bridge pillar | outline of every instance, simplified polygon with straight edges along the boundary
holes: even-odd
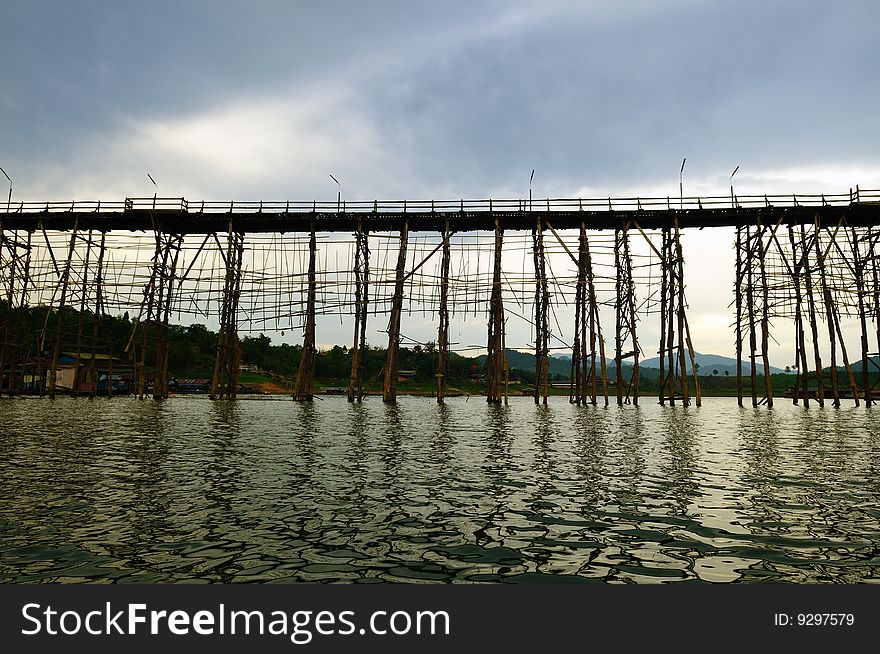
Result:
[[[395,289],[392,301],[391,315],[389,320],[388,333],[389,338],[385,368],[383,396],[383,402],[396,402],[397,393],[399,349],[400,343],[400,327],[405,281],[405,269],[408,235],[408,221],[404,221],[400,234],[398,257],[395,276]]]
[[[79,287],[80,301],[77,322],[77,333],[74,347],[75,351],[74,372],[71,395],[76,396],[83,393],[93,396],[97,395],[100,375],[97,364],[98,357],[102,355],[107,382],[106,393],[112,395],[112,376],[113,372],[112,341],[105,322],[106,315],[103,292],[104,282],[104,268],[106,252],[106,232],[101,232],[100,238],[96,241],[93,230],[89,230],[86,237],[78,237],[85,245],[85,252],[81,254],[82,265],[79,271]],[[92,333],[88,337],[88,343],[84,342],[88,328]],[[90,266],[95,266],[95,270],[91,271]]]
[[[491,404],[501,404],[503,395],[505,405],[507,402],[507,382],[509,373],[505,348],[505,323],[502,290],[502,278],[501,271],[503,240],[503,230],[500,225],[500,221],[496,218],[495,223],[493,280],[490,300],[486,367],[487,391],[487,402]]]
[[[154,399],[168,398],[168,341],[169,321],[173,298],[174,283],[177,278],[177,265],[183,241],[183,235],[163,232],[160,224],[154,222],[155,246],[150,278],[145,288],[139,320],[135,324],[134,330],[126,351],[130,351],[137,370],[137,384],[136,391],[139,398],[143,399],[147,393],[148,383],[152,378],[152,393]],[[135,341],[140,334],[141,350],[137,355]]]
[[[241,347],[237,332],[237,316],[241,287],[241,277],[244,246],[244,234],[233,230],[232,220],[228,226],[226,254],[224,261],[225,265],[225,275],[219,331],[210,394],[210,399],[236,399],[239,382],[239,371],[241,360]]]
[[[316,242],[315,225],[313,219],[311,227],[309,245],[308,289],[307,294],[306,320],[303,347],[294,392],[294,400],[299,401],[312,401],[314,393],[314,374],[316,349],[315,336],[316,286]]]
[[[860,403],[855,378],[849,360],[846,347],[840,327],[840,312],[834,296],[826,267],[826,256],[830,249],[824,250],[819,236],[821,228],[820,219],[817,212],[815,219],[816,236],[813,240],[815,263],[815,268],[818,272],[824,307],[830,347],[830,375],[832,390],[833,406],[837,407],[841,406],[840,395],[840,388],[838,376],[837,349],[839,345],[847,378],[856,406]],[[838,228],[835,232],[829,235],[831,240],[835,239]],[[829,234],[826,228],[825,233]]]
[[[78,230],[78,219],[74,222],[69,241],[68,253],[65,266],[59,282],[61,288],[59,300],[56,310],[56,318],[53,351],[48,378],[48,386],[50,398],[56,398],[57,385],[58,361],[61,351],[62,325],[70,282],[70,275],[73,257],[75,249]]]
[[[592,261],[587,234],[586,225],[582,222],[580,227],[579,242],[578,273],[575,297],[575,325],[573,342],[571,384],[569,401],[579,405],[586,403],[588,396],[591,404],[597,404],[598,379],[599,369],[601,369],[601,380],[605,404],[608,405],[608,385],[605,355],[604,339],[602,335],[595,289]],[[597,340],[599,364],[597,368]]]
[[[853,269],[857,294],[857,307],[861,338],[862,392],[866,407],[878,403],[873,396],[877,381],[872,384],[870,374],[871,370],[878,371],[877,359],[880,355],[880,271],[878,267],[877,259],[880,254],[880,231],[870,227],[862,229],[851,228],[849,233],[854,262]],[[873,317],[876,329],[877,352],[871,353],[868,325],[869,317]]]
[[[549,384],[549,331],[548,326],[549,296],[546,273],[546,265],[543,232],[543,221],[539,218],[532,229],[533,251],[536,287],[535,296],[535,367],[534,402],[547,404]]]
[[[27,341],[27,331],[24,324],[30,288],[30,267],[32,232],[26,231],[26,240],[21,240],[18,229],[6,234],[3,229],[3,220],[0,216],[0,394],[5,390],[12,396],[19,393],[19,379],[23,380],[26,372],[31,346]]]
[[[449,318],[448,301],[450,258],[450,235],[449,220],[445,219],[442,237],[442,254],[440,276],[440,293],[438,339],[437,392],[437,402],[442,404],[446,395],[447,387],[447,377],[449,365]]]
[[[815,398],[820,405],[824,407],[824,396],[821,359],[819,354],[814,300],[812,286],[809,253],[811,246],[808,242],[804,226],[800,230],[800,239],[796,239],[796,231],[794,225],[788,225],[788,233],[792,260],[790,275],[792,280],[794,307],[796,373],[795,389],[800,389],[800,395],[805,407],[809,405],[810,396],[809,387],[810,370],[807,360],[807,348],[805,336],[804,321],[805,303],[811,328],[816,364],[817,393]],[[798,392],[794,392],[792,399],[794,404],[798,404]]]
[[[755,227],[748,223],[738,227],[737,241],[740,245],[738,260],[738,278],[735,291],[736,295],[738,343],[742,342],[742,332],[747,329],[749,338],[749,364],[750,390],[753,407],[766,403],[768,407],[773,407],[773,393],[769,362],[769,325],[771,306],[766,255],[770,243],[776,241],[775,231],[763,225],[759,214]],[[760,394],[757,377],[758,359],[760,355],[764,376],[764,393]],[[737,371],[739,387],[742,383],[741,363]],[[758,340],[760,329],[760,346]]]
[[[738,406],[743,407],[742,357],[743,353],[743,326],[742,321],[743,301],[742,294],[744,270],[744,253],[743,230],[742,226],[737,226],[735,246],[736,260],[735,268],[734,299],[736,317],[735,322],[736,375]]]
[[[637,406],[639,397],[639,347],[636,326],[635,286],[632,275],[632,260],[629,246],[628,233],[630,222],[625,222],[623,229],[615,229],[615,243],[614,247],[616,276],[615,319],[615,344],[616,390],[618,405],[631,403]],[[628,383],[624,381],[623,361],[630,358],[634,361]]]
[[[696,407],[701,405],[701,398],[698,373],[686,313],[684,274],[684,263],[677,217],[673,222],[673,228],[662,229],[662,243],[660,252],[661,278],[661,330],[659,358],[660,371],[659,382],[659,401],[662,406],[667,400],[672,407],[678,396],[684,406],[689,406],[691,389],[688,377],[688,362],[691,370]]]
[[[363,397],[364,363],[364,358],[366,351],[366,333],[368,306],[369,265],[369,247],[368,234],[363,228],[363,219],[359,216],[357,225],[354,270],[355,283],[354,339],[351,351],[351,370],[347,395],[349,402],[361,402]],[[374,203],[374,212],[376,207]]]

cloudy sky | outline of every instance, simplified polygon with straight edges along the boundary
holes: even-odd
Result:
[[[877,119],[880,5],[872,0],[716,2],[690,0],[434,2],[336,2],[79,1],[5,0],[0,21],[0,165],[11,175],[18,200],[117,199],[153,194],[147,171],[158,181],[159,195],[215,200],[335,199],[334,173],[347,200],[524,197],[533,168],[535,196],[677,195],[680,160],[686,156],[685,193],[727,193],[730,173],[738,164],[737,193],[845,192],[853,186],[880,188],[880,123]],[[697,349],[730,355],[730,232],[690,234],[685,254],[691,270],[703,264],[703,272],[690,276],[691,321],[703,334]]]

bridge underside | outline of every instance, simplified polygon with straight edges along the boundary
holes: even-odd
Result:
[[[112,395],[126,368],[130,369],[130,392],[162,398],[169,394],[169,334],[171,316],[209,317],[213,305],[221,326],[210,396],[236,398],[240,361],[239,326],[296,319],[305,335],[293,396],[309,401],[315,391],[316,316],[331,313],[355,318],[348,400],[362,399],[368,314],[389,316],[383,399],[396,401],[403,314],[427,311],[439,317],[436,357],[437,401],[448,393],[450,314],[483,315],[488,320],[487,357],[482,375],[489,403],[508,402],[507,321],[512,314],[529,324],[535,359],[533,400],[547,402],[551,349],[571,355],[570,402],[637,404],[646,384],[640,369],[646,355],[659,355],[658,401],[662,404],[701,404],[701,389],[688,317],[682,232],[689,229],[735,227],[736,272],[733,296],[738,400],[773,406],[774,394],[768,371],[772,321],[780,319],[793,323],[796,360],[791,397],[794,402],[874,401],[880,334],[880,207],[875,191],[842,196],[731,198],[725,208],[719,199],[639,200],[551,200],[533,205],[520,201],[320,204],[263,203],[195,204],[178,199],[127,200],[123,203],[20,203],[0,215],[0,391]],[[124,349],[106,338],[108,320],[124,311],[136,317]],[[849,357],[842,323],[848,319],[859,329],[858,356]],[[657,319],[659,343],[645,352],[645,319]],[[567,337],[556,313],[572,306],[573,331]],[[44,323],[36,325],[31,307],[46,308]],[[509,265],[522,252],[516,270]]]
[[[236,231],[244,233],[310,233],[313,227],[318,232],[355,232],[359,227],[368,232],[400,231],[406,225],[410,231],[442,232],[447,225],[454,232],[493,231],[498,223],[504,230],[531,230],[539,218],[557,229],[579,229],[583,223],[587,230],[618,230],[636,222],[645,230],[670,229],[677,223],[679,229],[722,227],[737,227],[748,224],[813,224],[818,216],[822,224],[835,224],[842,220],[849,226],[864,227],[880,224],[880,203],[853,203],[848,205],[778,206],[719,208],[588,210],[543,209],[507,211],[503,210],[415,211],[258,211],[253,210],[201,211],[192,208],[155,210],[139,208],[119,211],[95,210],[39,210],[17,211],[0,215],[5,230],[34,231],[38,229],[66,231],[76,226],[81,230],[110,231],[153,231],[158,223],[164,232],[184,235],[225,233],[231,221]]]

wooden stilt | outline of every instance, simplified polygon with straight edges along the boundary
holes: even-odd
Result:
[[[549,339],[548,324],[549,296],[546,275],[546,267],[543,237],[543,225],[542,220],[538,218],[532,231],[536,289],[535,294],[535,369],[534,402],[547,404],[549,381]]]
[[[757,351],[756,315],[755,308],[755,293],[754,266],[758,259],[755,255],[755,248],[762,248],[758,236],[758,227],[752,234],[751,227],[746,225],[746,259],[744,263],[746,271],[746,306],[748,317],[749,330],[750,368],[750,381],[751,397],[753,406],[758,406],[757,385],[757,367],[756,363]]]
[[[237,317],[241,286],[241,278],[244,243],[244,234],[234,231],[232,221],[228,222],[225,264],[225,276],[220,318],[220,329],[217,342],[214,368],[209,399],[236,399],[239,383],[239,370],[241,362],[241,348],[237,331]]]
[[[853,266],[856,285],[858,316],[860,328],[862,359],[862,391],[866,407],[870,407],[874,402],[870,392],[871,388],[869,370],[869,362],[870,356],[867,323],[867,315],[865,298],[867,294],[865,275],[867,264],[860,243],[867,242],[867,238],[861,237],[855,227],[850,227],[850,237],[853,256]]]
[[[30,266],[32,231],[26,231],[27,240],[22,242],[19,230],[13,230],[9,233],[3,231],[3,218],[0,214],[0,395],[5,390],[11,395],[18,395],[20,382],[24,380],[30,350],[24,324],[30,283]]]
[[[395,290],[392,302],[392,306],[388,329],[389,338],[385,370],[383,397],[383,402],[396,402],[397,392],[401,313],[404,293],[405,269],[408,234],[408,222],[405,221],[400,234],[400,240],[396,270]]]
[[[629,246],[627,222],[623,228],[615,231],[615,252],[616,286],[615,312],[616,320],[615,358],[617,383],[617,401],[619,405],[632,403],[637,406],[639,395],[639,348],[636,327],[635,295],[632,274],[632,263]],[[629,382],[625,386],[623,372],[623,361],[629,358],[633,358],[633,366]],[[626,346],[631,346],[631,350],[623,351]]]
[[[294,400],[299,401],[312,401],[314,393],[314,375],[316,348],[315,318],[316,306],[316,256],[317,250],[314,218],[311,225],[309,244],[308,288],[307,293],[306,320],[302,353],[294,390]]]
[[[761,218],[759,213],[757,237],[757,248],[762,290],[761,337],[761,352],[765,390],[764,400],[770,409],[773,405],[773,395],[769,361],[769,328],[770,310],[769,289],[767,281],[766,254],[761,236],[764,230],[761,224]]]
[[[355,282],[354,340],[351,352],[351,370],[347,395],[349,402],[362,402],[363,397],[364,371],[364,360],[366,349],[366,332],[368,305],[369,262],[369,249],[368,234],[363,227],[363,220],[359,216],[357,225],[354,272]],[[374,202],[374,213],[377,208]]]
[[[442,255],[440,275],[440,295],[438,341],[437,388],[437,402],[442,404],[446,395],[447,385],[447,377],[449,366],[449,319],[448,302],[450,255],[450,231],[448,217],[445,221],[442,236]]]
[[[661,272],[660,323],[660,342],[658,354],[659,364],[658,391],[658,398],[661,406],[665,405],[668,391],[670,404],[674,404],[674,388],[670,386],[667,376],[672,374],[672,354],[670,345],[667,341],[668,333],[671,328],[671,313],[669,307],[669,290],[670,276],[668,271],[669,249],[669,228],[661,230],[661,252],[662,256],[660,260]],[[667,366],[667,355],[670,359]],[[669,320],[670,328],[666,327]]]
[[[867,237],[868,249],[866,261],[870,266],[871,272],[871,299],[873,318],[876,335],[876,343],[877,347],[870,360],[875,372],[880,372],[880,364],[878,360],[880,356],[880,265],[878,265],[878,256],[880,256],[878,245],[880,234],[875,227],[869,227],[867,231]],[[870,395],[873,401],[875,390],[880,381],[879,375],[872,384],[866,395]]]
[[[807,364],[805,336],[803,324],[803,306],[801,290],[801,278],[804,274],[804,258],[800,256],[795,242],[794,227],[790,225],[788,230],[793,260],[792,273],[795,304],[795,354],[797,362],[797,381],[795,385],[799,387],[804,406],[809,406],[809,369]],[[797,405],[798,399],[796,392],[793,398],[793,403]]]
[[[578,269],[575,296],[575,321],[572,351],[572,358],[569,401],[578,405],[585,403],[588,392],[588,384],[592,385],[592,404],[596,402],[595,357],[595,335],[593,331],[592,314],[588,299],[587,284],[588,252],[585,224],[581,223],[579,243]],[[587,324],[590,324],[589,355],[587,348]],[[587,363],[589,359],[589,369]]]
[[[685,310],[683,276],[683,259],[681,249],[678,222],[675,218],[673,250],[675,257],[672,263],[672,276],[676,281],[675,311],[676,315],[678,332],[676,345],[678,353],[682,401],[683,406],[688,406],[690,402],[690,394],[687,367],[687,355],[684,342],[685,328]]]
[[[743,315],[742,289],[743,285],[743,226],[736,227],[736,280],[734,285],[736,318],[735,329],[737,396],[739,406],[743,407],[743,378],[742,371],[743,337],[742,331]]]
[[[78,218],[74,223],[69,242],[68,254],[61,280],[61,292],[56,314],[56,320],[53,351],[49,373],[49,394],[52,399],[56,398],[57,386],[58,359],[61,353],[61,345],[62,323],[69,288],[70,272],[75,248],[78,229]]]
[[[145,288],[141,311],[142,320],[135,322],[133,332],[125,351],[130,353],[135,362],[137,373],[137,396],[143,400],[147,391],[147,374],[152,374],[154,400],[168,398],[168,332],[174,285],[177,273],[177,263],[183,242],[183,235],[164,232],[161,225],[154,217],[153,221],[155,244],[155,249],[152,261],[150,278]],[[138,357],[134,349],[134,344],[139,333],[141,337],[141,351]]]
[[[487,402],[491,404],[500,404],[502,400],[502,387],[506,372],[506,356],[504,348],[505,343],[504,338],[505,326],[502,293],[502,280],[501,271],[503,239],[503,231],[500,226],[500,221],[496,217],[495,222],[493,281],[490,299],[486,369],[487,391]]]
[[[803,267],[808,316],[813,345],[813,350],[815,369],[815,374],[817,382],[817,392],[816,399],[820,407],[824,407],[824,380],[823,369],[818,340],[817,310],[813,290],[813,279],[814,269],[810,264],[809,254],[811,250],[811,241],[808,241],[805,225],[800,226],[801,244],[801,251],[803,259]],[[818,229],[814,229],[811,237],[813,241],[818,241]]]

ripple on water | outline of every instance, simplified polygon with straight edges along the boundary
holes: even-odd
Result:
[[[423,398],[404,398],[394,407],[372,398],[357,406],[333,396],[311,404],[275,401],[212,402],[198,396],[165,401],[0,399],[0,480],[5,496],[0,508],[0,582],[180,583],[229,582],[289,583],[294,581],[521,583],[627,583],[795,581],[852,583],[877,581],[880,546],[880,431],[864,407],[805,411],[785,404],[770,410],[739,409],[734,399],[705,398],[703,408],[633,407],[577,407],[555,397],[546,408],[515,397],[509,407],[490,407],[476,398],[453,398],[443,407]]]

